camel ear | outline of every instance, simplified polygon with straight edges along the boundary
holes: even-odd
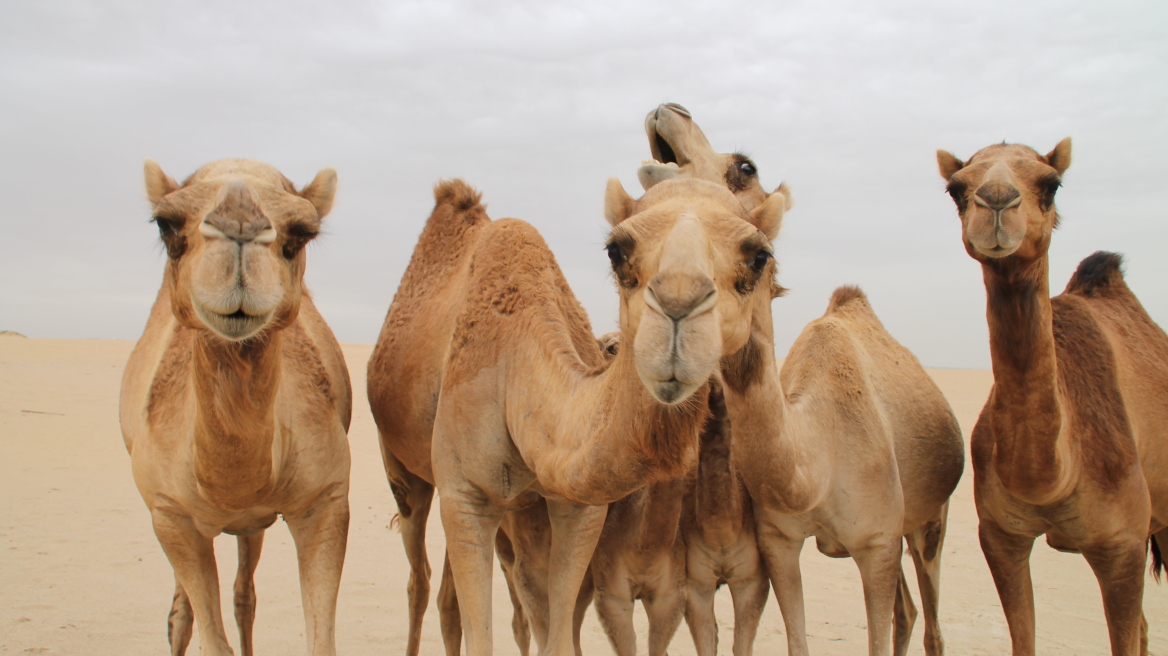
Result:
[[[1050,166],[1056,169],[1061,176],[1069,167],[1071,163],[1071,137],[1066,137],[1058,143],[1052,151],[1047,154],[1045,158]]]
[[[789,187],[784,183],[775,191],[770,194],[764,203],[751,212],[751,223],[766,235],[769,240],[774,240],[778,235],[784,213],[793,206],[793,198],[790,193]]]
[[[940,175],[947,181],[951,179],[954,174],[964,167],[964,163],[949,152],[944,150],[936,150],[936,156]]]
[[[179,184],[162,171],[159,165],[153,159],[146,159],[144,167],[145,184],[148,198],[152,206],[157,206],[161,199],[168,194],[179,189]]]
[[[306,186],[300,191],[300,195],[311,203],[316,209],[321,219],[331,211],[334,200],[337,183],[337,172],[331,168],[325,168],[320,171],[311,183]]]
[[[632,215],[635,200],[628,195],[618,178],[612,176],[607,183],[604,206],[604,214],[606,219],[611,226],[615,227]]]

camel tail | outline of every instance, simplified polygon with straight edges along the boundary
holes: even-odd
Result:
[[[1123,277],[1123,257],[1119,254],[1102,251],[1097,251],[1080,262],[1075,272],[1068,283],[1064,293],[1075,293],[1085,297],[1110,296],[1119,291],[1126,291],[1127,287]]]
[[[1165,567],[1165,563],[1160,546],[1155,535],[1149,537],[1149,543],[1152,559],[1150,572],[1158,584],[1161,580],[1161,574]]]

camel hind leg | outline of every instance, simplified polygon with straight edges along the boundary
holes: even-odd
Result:
[[[168,617],[168,642],[171,648],[171,656],[183,656],[193,635],[194,619],[193,613],[189,598],[176,577],[176,587],[171,610]]]
[[[531,631],[523,607],[516,588],[514,567],[517,560],[512,542],[504,530],[501,528],[496,534],[496,550],[508,589],[513,608],[512,625],[513,635],[520,652],[521,656],[529,656]]]
[[[256,599],[254,576],[261,552],[265,532],[261,531],[254,535],[237,537],[238,553],[238,564],[237,575],[234,587],[234,604],[236,621],[239,631],[241,656],[250,656],[254,655],[253,642],[253,630],[255,617]]]
[[[924,645],[927,656],[938,656],[944,653],[944,644],[939,621],[939,605],[941,566],[941,558],[945,536],[947,531],[947,517],[949,502],[945,502],[939,510],[937,516],[906,536],[910,553],[913,559],[917,574],[925,625]],[[908,594],[907,588],[903,593]]]
[[[908,584],[902,567],[900,568],[894,608],[893,641],[893,652],[895,656],[906,656],[918,613],[911,596]]]
[[[418,656],[422,632],[422,623],[429,600],[431,569],[425,546],[426,528],[434,493],[434,486],[410,472],[405,467],[384,445],[384,439],[382,445],[383,460],[391,489],[398,507],[397,521],[411,570],[407,589],[408,597],[409,630],[406,656]]]
[[[441,581],[437,598],[437,604],[439,612],[441,634],[447,656],[459,656],[461,652],[461,645],[463,634],[461,622],[461,615],[450,562],[449,553],[446,551]]]

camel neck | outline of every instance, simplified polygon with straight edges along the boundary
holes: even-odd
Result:
[[[756,508],[760,505],[789,514],[801,513],[813,505],[819,489],[826,481],[824,448],[803,443],[816,436],[807,417],[795,417],[795,408],[804,408],[807,404],[792,405],[782,385],[775,357],[770,305],[755,311],[751,336],[744,348],[722,360],[727,413],[734,432],[733,459],[738,472],[750,493]]]
[[[199,330],[193,340],[192,377],[196,401],[195,433],[196,473],[200,488],[209,500],[222,507],[236,509],[251,507],[259,503],[272,487],[273,456],[272,449],[275,432],[274,411],[281,370],[281,336],[279,331],[272,331],[259,338],[240,343],[225,341]]]
[[[540,394],[518,394],[508,399],[509,423],[523,433],[521,451],[545,491],[583,503],[596,505],[614,502],[648,483],[682,476],[691,469],[697,456],[698,434],[707,415],[707,385],[703,385],[686,400],[673,406],[653,399],[638,377],[629,340],[609,366],[601,370],[586,370],[578,363],[561,362],[557,357],[555,367],[526,366],[514,373],[524,379],[523,388],[540,390]],[[545,399],[559,399],[551,409]]]
[[[743,520],[743,498],[731,457],[733,440],[731,424],[728,418],[722,385],[712,382],[709,397],[711,415],[705,424],[700,437],[699,461],[694,496],[694,511],[697,525],[702,532],[708,534],[725,532],[729,535],[737,535]]]
[[[1012,258],[1003,261],[993,260],[982,264],[987,296],[987,314],[994,385],[988,406],[990,426],[994,442],[994,466],[1006,488],[1032,502],[1042,502],[1058,492],[1066,481],[1065,458],[1060,446],[1061,412],[1058,390],[1058,375],[1048,277],[1048,258],[1044,256],[1032,262],[1019,262]]]

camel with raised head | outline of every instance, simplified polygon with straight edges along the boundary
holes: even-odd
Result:
[[[558,575],[549,581],[547,653],[572,654],[572,620],[580,585],[603,524],[607,504],[653,481],[683,474],[697,457],[697,434],[706,415],[705,385],[722,355],[739,348],[747,333],[738,298],[756,273],[742,262],[751,246],[752,221],[766,221],[782,204],[769,202],[747,214],[726,190],[697,180],[663,185],[652,207],[638,214],[639,204],[624,196],[618,211],[639,216],[614,228],[607,247],[621,286],[621,334],[626,347],[606,366],[583,312],[538,233],[520,220],[489,221],[475,192],[457,181],[438,185],[437,202],[392,305],[370,367],[370,392],[391,477],[397,468],[441,493],[443,521],[468,654],[483,655],[492,651],[490,569],[497,528],[506,509],[524,507],[544,496],[553,530],[550,560]],[[403,466],[403,458],[419,459],[420,441],[429,447],[432,485]],[[695,266],[695,248],[709,248],[713,242],[716,267]],[[390,481],[400,501],[410,502],[407,476]]]
[[[826,314],[806,327],[778,371],[775,359],[770,301],[781,290],[776,283],[767,289],[755,288],[746,302],[752,317],[751,336],[742,349],[724,358],[721,365],[727,413],[733,433],[732,460],[749,494],[754,510],[758,543],[783,614],[790,654],[807,654],[799,555],[804,540],[814,534],[821,552],[835,557],[853,556],[862,575],[869,631],[869,653],[904,653],[916,615],[900,563],[902,541],[906,537],[917,568],[926,620],[925,652],[937,655],[943,648],[937,614],[940,557],[949,498],[960,477],[964,462],[962,438],[956,420],[942,394],[914,357],[885,331],[862,293],[854,287],[839,288],[833,295]],[[778,226],[764,231],[768,240],[776,237]]]
[[[350,457],[347,436],[351,413],[351,388],[341,349],[304,288],[305,244],[318,234],[321,222],[332,206],[337,174],[326,168],[300,192],[274,168],[252,160],[219,160],[201,168],[180,186],[150,160],[145,165],[146,189],[168,257],[164,279],[144,332],[127,363],[121,390],[121,425],[136,484],[151,513],[154,530],[175,572],[176,590],[168,624],[171,654],[183,655],[197,623],[204,654],[231,654],[222,619],[213,537],[224,532],[238,536],[239,568],[235,586],[235,612],[243,655],[251,654],[256,597],[253,580],[265,530],[283,514],[296,544],[309,651],[314,655],[335,654],[335,608],[347,540]]]
[[[985,285],[994,385],[970,439],[980,540],[1008,621],[1015,656],[1035,653],[1034,605],[1029,560],[1034,538],[1045,533],[1052,548],[1082,553],[1099,580],[1113,655],[1147,654],[1146,622],[1142,617],[1143,570],[1150,539],[1156,574],[1162,566],[1161,550],[1168,542],[1168,363],[1168,336],[1153,322],[1124,281],[1120,256],[1099,251],[1083,260],[1060,296],[1049,297],[1048,248],[1058,217],[1053,198],[1072,159],[1069,137],[1044,156],[1026,146],[1004,143],[983,148],[965,163],[944,150],[937,153],[939,169],[961,217],[964,248],[981,266]]]
[[[752,509],[729,459],[731,434],[717,377],[712,380],[709,401],[712,413],[701,433],[698,467],[683,478],[656,483],[612,504],[593,559],[592,576],[598,617],[619,656],[632,656],[636,653],[633,620],[633,601],[641,599],[648,615],[650,656],[662,655],[684,615],[701,656],[716,654],[717,626],[714,611],[714,593],[721,584],[729,585],[735,606],[735,656],[749,655],[769,590],[754,536]],[[646,189],[664,180],[691,178],[705,180],[728,188],[748,210],[760,206],[770,195],[763,191],[755,164],[741,153],[725,154],[716,152],[684,106],[667,102],[647,114],[644,126],[654,160],[643,163],[637,177]],[[783,184],[775,193],[782,196],[784,212],[793,206],[789,190]],[[605,335],[600,339],[614,354],[619,345],[619,335]]]

